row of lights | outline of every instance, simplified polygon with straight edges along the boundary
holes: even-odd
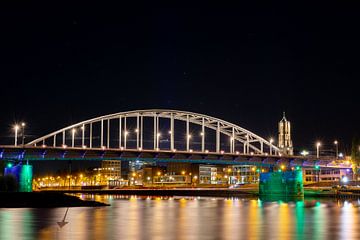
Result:
[[[336,147],[336,158],[341,157],[343,157],[343,155],[341,152],[339,155],[338,150],[338,145],[339,143],[336,139],[333,143]],[[317,141],[319,142],[316,142],[315,147],[316,145],[317,158],[319,158],[320,152],[321,142]],[[310,153],[306,150],[303,150],[300,154],[304,156],[306,156]]]
[[[21,125],[16,124],[17,125],[14,125],[15,136],[14,145],[17,146],[18,130],[20,129],[20,125],[22,127],[22,144],[24,144],[24,129],[26,125],[23,121]],[[317,156],[317,158],[319,158],[321,142],[318,141],[316,144]],[[334,144],[336,147],[336,157],[338,157],[338,141],[336,140],[335,139]],[[308,155],[310,153],[309,152],[305,150],[300,153],[304,156]],[[73,128],[72,131],[73,139],[76,132],[76,128]],[[275,139],[271,138],[269,140],[270,144],[274,144],[274,140]],[[126,137],[129,133],[129,132],[125,130],[124,133]],[[160,138],[161,134],[162,133],[157,133],[157,138]],[[186,138],[191,139],[192,135],[190,134],[186,136],[188,137]],[[200,136],[204,136],[204,132],[200,132]],[[64,144],[63,143],[62,147],[65,148],[68,146]],[[233,137],[230,137],[231,141],[235,141]],[[82,148],[87,148],[87,146],[83,144]],[[101,149],[106,149],[106,147],[102,145]],[[136,128],[135,131],[137,133],[140,131]],[[82,126],[80,130],[84,130],[84,126]],[[222,155],[224,152],[222,149],[220,152]],[[43,143],[42,147],[46,147],[45,143],[44,145]],[[234,152],[238,155],[239,153],[238,151]],[[210,151],[206,150],[204,151],[207,153]],[[169,131],[168,133],[170,134],[173,132]],[[192,148],[191,150],[190,148],[190,152],[193,152]],[[251,152],[251,156],[255,153]],[[139,148],[140,151],[143,148]],[[173,149],[174,152],[177,149]],[[159,150],[159,148],[156,149]],[[267,155],[266,152],[265,155]]]

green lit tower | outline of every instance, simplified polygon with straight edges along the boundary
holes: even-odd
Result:
[[[278,147],[279,147],[282,154],[287,155],[293,155],[293,146],[291,136],[291,126],[290,121],[287,120],[285,116],[285,111],[283,114],[283,117],[280,121],[278,125]]]

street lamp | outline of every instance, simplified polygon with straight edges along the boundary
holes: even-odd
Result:
[[[336,149],[336,159],[338,159],[338,142],[336,139],[334,142]]]
[[[310,153],[306,150],[303,150],[303,152],[302,150],[300,154],[303,156],[306,156]]]
[[[15,134],[14,139],[15,137],[14,141],[14,145],[17,146],[17,142],[18,134],[19,127],[20,126],[16,125],[14,127]]]
[[[26,125],[25,122],[23,122],[21,123],[22,131],[22,146],[24,146],[25,133],[24,130]]]
[[[317,153],[317,158],[319,158],[319,149],[321,145],[321,143],[319,142],[316,143]]]

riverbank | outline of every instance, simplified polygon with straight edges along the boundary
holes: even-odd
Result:
[[[92,207],[107,206],[109,205],[104,203],[93,201],[88,201],[82,200],[75,196],[71,196],[64,193],[58,192],[0,192],[0,208],[43,208],[66,207]]]
[[[121,195],[127,195],[150,196],[185,196],[220,197],[259,197],[258,188],[235,189],[219,188],[216,189],[198,188],[162,189],[158,188],[156,189],[109,189],[105,190],[95,189],[90,189],[54,190],[45,190],[42,192],[56,192],[74,194],[89,194],[110,195],[114,194]],[[330,189],[318,189],[310,188],[304,190],[304,197],[321,198],[360,198],[360,193],[347,191],[348,190],[337,191]]]
[[[125,189],[103,190],[58,190],[60,191],[54,190],[48,190],[45,192],[56,192],[76,194],[82,193],[83,194],[109,194],[128,195],[151,196],[195,196],[218,197],[254,197],[258,196],[257,191],[251,190],[223,189],[186,189],[181,189]]]

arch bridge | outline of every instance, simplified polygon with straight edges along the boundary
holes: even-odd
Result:
[[[263,138],[250,131],[235,124],[213,117],[192,112],[162,109],[151,109],[149,110],[139,110],[115,113],[94,118],[71,125],[36,139],[26,144],[26,147],[46,147],[51,146],[55,148],[59,147],[69,149],[110,149],[146,151],[147,150],[160,151],[169,151],[173,152],[180,151],[190,153],[194,152],[203,153],[225,153],[240,154],[281,155],[279,148]]]

